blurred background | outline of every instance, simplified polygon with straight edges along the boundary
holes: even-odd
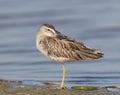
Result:
[[[39,28],[41,24],[46,23],[50,23],[54,25],[58,31],[62,33],[77,39],[83,42],[89,46],[95,48],[101,49],[104,54],[104,58],[97,60],[92,61],[86,60],[82,61],[78,61],[66,64],[67,72],[66,81],[65,85],[68,87],[75,85],[97,85],[101,86],[108,85],[113,85],[115,84],[120,85],[120,51],[119,53],[120,47],[120,0],[0,0],[0,78],[8,79],[13,80],[21,80],[24,84],[35,85],[44,85],[44,82],[54,81],[61,82],[62,71],[61,64],[58,63],[47,58],[37,51],[35,42],[36,38],[36,32]]]

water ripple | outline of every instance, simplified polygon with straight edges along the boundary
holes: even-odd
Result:
[[[30,53],[37,52],[37,50],[25,49],[27,50],[23,49],[15,50],[17,49],[13,50],[4,50],[0,51],[1,54],[13,54],[26,53]]]

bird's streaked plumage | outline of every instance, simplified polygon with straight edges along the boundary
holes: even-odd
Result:
[[[39,51],[40,51],[45,55],[56,61],[63,63],[68,62],[79,60],[92,59],[97,59],[103,57],[103,55],[98,49],[94,49],[89,47],[85,45],[81,42],[77,40],[70,37],[64,35],[56,30],[54,26],[50,24],[43,24],[38,31],[36,35],[36,45]]]

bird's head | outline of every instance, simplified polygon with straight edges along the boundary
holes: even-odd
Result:
[[[54,26],[50,24],[45,24],[41,25],[41,26],[39,30],[37,33],[37,35],[46,37],[47,36],[52,37],[56,36],[57,32],[58,31],[56,31]]]

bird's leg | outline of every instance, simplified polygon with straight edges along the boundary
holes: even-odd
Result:
[[[62,89],[66,88],[64,86],[64,82],[66,74],[66,69],[64,65],[64,63],[62,63],[62,80],[60,88]]]

